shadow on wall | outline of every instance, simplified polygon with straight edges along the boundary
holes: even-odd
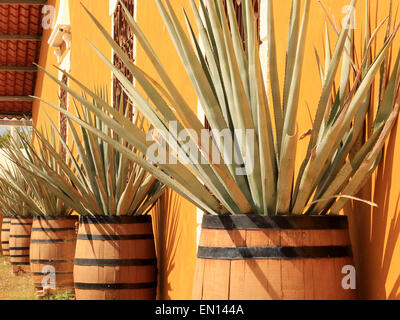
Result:
[[[352,209],[348,208],[349,221],[356,267],[358,274],[357,278],[360,299],[382,299],[400,300],[400,264],[399,257],[400,221],[400,193],[396,185],[392,185],[393,176],[399,169],[394,165],[395,145],[396,134],[392,134],[389,141],[376,175],[374,182],[370,182],[358,196],[366,200],[371,198],[371,190],[374,189],[374,196],[373,201],[379,206],[373,208],[361,203],[354,203]],[[394,210],[390,203],[390,199],[397,199]],[[397,133],[398,123],[393,131]]]
[[[158,264],[158,287],[157,298],[161,300],[167,300],[171,299],[169,292],[173,289],[171,284],[169,281],[169,276],[175,267],[175,259],[177,247],[181,239],[181,232],[178,233],[179,217],[181,216],[173,213],[179,212],[180,202],[180,197],[169,189],[167,189],[164,194],[155,205],[152,211],[154,232],[155,236],[156,248]]]

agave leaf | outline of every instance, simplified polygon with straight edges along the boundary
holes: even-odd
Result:
[[[291,149],[293,153],[283,153],[280,162],[280,169],[278,182],[277,193],[277,199],[276,214],[283,214],[290,211],[291,197],[292,188],[293,180],[293,174],[295,161],[292,159],[296,157],[296,152],[298,137],[298,131],[292,136],[286,136],[282,144],[283,148]]]
[[[318,191],[314,198],[315,199],[321,199],[332,200],[331,196],[332,197],[340,192],[351,177],[359,167],[368,154],[376,144],[382,132],[383,123],[380,128],[376,130],[372,136],[368,140],[357,153],[353,159],[348,159],[342,167],[337,173],[332,181],[328,180],[323,185]],[[319,201],[316,206],[312,209],[312,214],[317,214],[326,208],[329,201]]]
[[[212,80],[216,93],[217,98],[226,123],[229,123],[228,110],[224,87],[221,76],[221,72],[216,59],[215,52],[211,43],[210,42],[209,37],[200,16],[200,14],[193,0],[191,0],[191,6],[194,13],[197,25],[199,32],[199,37],[204,48],[205,54],[209,67]]]
[[[293,0],[292,3],[290,22],[288,42],[286,56],[285,82],[284,83],[283,106],[283,119],[286,114],[286,107],[288,102],[290,89],[293,77],[293,73],[295,65],[297,48],[298,42],[299,33],[300,17],[300,0]],[[272,6],[272,0],[271,3]]]
[[[328,68],[325,72],[326,75],[320,99],[314,121],[313,133],[312,134],[309,145],[309,153],[314,148],[323,118],[325,111],[326,106],[327,106],[335,76],[339,65],[340,59],[343,53],[344,48],[349,32],[348,28],[343,28],[341,32],[337,43],[335,48],[334,53]],[[351,0],[350,6],[354,8],[357,0]],[[348,16],[347,22],[349,21],[350,15]]]
[[[365,180],[369,178],[374,168],[374,164],[376,160],[380,154],[385,142],[387,137],[390,133],[397,120],[398,115],[399,111],[399,104],[397,104],[388,119],[382,131],[381,135],[373,149],[368,156],[362,163],[359,168],[353,176],[351,180],[348,184],[343,190],[342,194],[348,196],[354,196],[362,187],[365,182]],[[332,214],[337,214],[344,206],[348,200],[347,198],[341,198],[335,203],[331,209]]]
[[[306,181],[313,181],[314,186],[319,183],[320,178],[321,179],[324,166],[327,160],[332,154],[341,141],[349,126],[352,120],[362,104],[362,102],[367,94],[377,72],[384,59],[391,40],[388,40],[381,52],[371,66],[349,105],[342,112],[333,126],[329,128],[325,136],[317,147],[316,164],[312,171],[309,160],[302,177]],[[313,189],[303,182],[304,190],[299,189],[299,193],[306,193],[300,198],[297,196],[294,208],[298,209],[306,207],[306,202],[309,198]],[[310,179],[311,175],[315,178]]]
[[[285,134],[283,129],[284,125],[284,120],[283,116],[282,105],[280,95],[280,89],[278,71],[277,55],[276,50],[275,27],[273,12],[273,0],[267,0],[267,30],[268,42],[269,64],[270,76],[271,90],[276,129],[276,135],[278,155],[280,155],[281,151],[281,146],[282,138]],[[248,4],[247,5],[246,11],[248,11],[247,17],[251,15],[252,9],[247,1],[244,2]],[[293,135],[293,131],[292,133],[286,132],[286,134]],[[250,38],[249,41],[253,41],[254,38]]]

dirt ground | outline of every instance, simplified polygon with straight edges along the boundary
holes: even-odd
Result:
[[[0,300],[36,300],[38,299],[35,293],[30,274],[25,274],[17,276],[13,275],[11,269],[11,265],[4,265],[4,258],[0,256]]]

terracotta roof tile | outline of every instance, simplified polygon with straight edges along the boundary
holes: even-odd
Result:
[[[24,118],[24,114],[30,114],[32,111],[32,103],[30,102],[0,102],[0,118],[2,119],[6,118],[11,119],[15,118],[18,119]]]
[[[0,34],[7,35],[38,35],[42,34],[41,20],[42,16],[41,12],[42,6],[32,5],[0,5]],[[38,62],[40,51],[40,41],[4,40],[0,40],[0,66],[32,66],[33,62]],[[32,72],[10,71],[0,71],[0,96],[26,96],[34,94],[36,79],[36,73]],[[0,102],[0,119],[7,118],[20,118],[22,114],[31,114],[32,110],[32,102]]]

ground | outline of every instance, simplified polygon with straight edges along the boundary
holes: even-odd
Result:
[[[0,300],[37,300],[41,299],[36,295],[32,282],[30,274],[24,274],[17,276],[13,275],[11,269],[11,265],[4,265],[4,258],[0,256]],[[49,300],[73,300],[72,296],[68,294],[60,294],[45,298]]]
[[[30,274],[24,274],[19,276],[15,276],[12,274],[11,265],[4,265],[4,258],[0,256],[0,300],[34,300],[38,299],[35,293]]]

